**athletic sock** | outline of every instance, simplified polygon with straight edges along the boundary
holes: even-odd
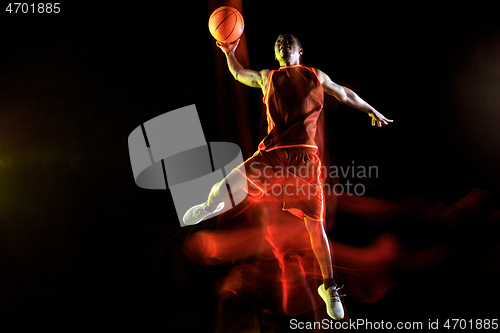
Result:
[[[335,285],[336,284],[334,279],[332,278],[324,278],[323,280],[324,286],[326,290],[330,287]]]

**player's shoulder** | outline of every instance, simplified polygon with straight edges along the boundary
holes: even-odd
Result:
[[[324,72],[317,68],[310,67],[310,70],[314,72],[318,78],[318,80],[322,83],[329,78],[327,74],[324,73]]]
[[[313,67],[306,67],[317,75],[325,75],[324,72],[323,73],[320,69]]]
[[[265,84],[266,84],[270,74],[273,71],[269,69],[264,69],[259,72],[261,77],[262,82]]]
[[[264,69],[260,71],[261,76],[267,78],[271,72],[273,70],[268,69]]]

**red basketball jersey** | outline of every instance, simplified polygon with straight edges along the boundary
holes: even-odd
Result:
[[[314,140],[318,118],[323,107],[324,95],[322,86],[318,79],[314,69],[300,65],[281,67],[280,69],[271,71],[268,79],[266,91],[263,100],[266,105],[268,128],[268,134],[259,145],[259,148],[267,151],[278,148],[293,147],[305,147],[318,148]]]

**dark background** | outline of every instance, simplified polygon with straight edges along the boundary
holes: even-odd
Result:
[[[158,7],[150,3],[117,6],[62,4],[61,14],[1,14],[0,47],[0,322],[4,325],[62,328],[101,325],[112,327],[181,327],[201,331],[207,319],[195,312],[192,318],[173,318],[172,308],[190,308],[194,288],[208,296],[220,272],[212,268],[195,271],[204,276],[194,280],[182,263],[180,234],[190,232],[179,226],[168,191],[146,191],[135,186],[128,154],[127,139],[131,131],[147,120],[171,110],[196,103],[207,141],[227,141],[239,144],[248,158],[262,137],[262,111],[260,90],[243,87],[248,111],[244,125],[235,121],[235,96],[230,93],[238,83],[232,81],[225,95],[215,89],[217,80],[227,80],[230,71],[217,71],[214,64],[223,56],[208,31],[207,22],[214,3],[182,1]],[[481,8],[479,14],[411,5],[364,7],[357,5],[348,8],[325,1],[307,1],[299,5],[265,1],[243,1],[250,69],[276,68],[272,46],[280,31],[290,31],[300,37],[305,51],[305,63],[326,72],[335,82],[348,86],[395,123],[382,129],[369,127],[369,117],[328,97],[324,115],[328,126],[327,141],[338,164],[377,165],[380,177],[370,180],[369,195],[385,198],[424,196],[457,200],[476,187],[497,193],[499,184],[500,112],[500,23],[487,15],[496,9]],[[179,288],[190,288],[185,299],[179,298]],[[240,127],[249,129],[250,136],[242,139]],[[466,271],[455,278],[468,280]]]

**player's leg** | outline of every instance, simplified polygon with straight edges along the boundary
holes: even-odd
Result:
[[[196,224],[207,218],[212,214],[220,211],[227,205],[232,206],[231,200],[228,195],[228,191],[233,200],[233,202],[238,203],[242,201],[246,195],[245,188],[246,190],[247,180],[241,173],[234,169],[229,175],[219,182],[214,185],[209,193],[207,201],[193,207],[187,211],[183,218],[184,223],[188,225]],[[230,193],[227,188],[227,184],[230,184]]]
[[[220,203],[223,202],[227,205],[231,205],[231,201],[229,197],[231,197],[235,203],[239,203],[245,198],[247,194],[245,190],[247,187],[247,178],[243,176],[240,172],[235,169],[226,177],[220,182],[215,184],[212,188],[207,201],[207,210],[212,213]]]
[[[327,305],[327,313],[334,319],[339,320],[344,317],[344,312],[336,284],[333,275],[333,268],[328,237],[325,231],[324,226],[322,221],[312,220],[304,217],[305,224],[310,237],[311,245],[314,253],[318,261],[322,274],[324,283],[318,288],[318,292]]]
[[[307,230],[309,234],[313,251],[318,261],[324,281],[326,288],[336,284],[333,277],[333,272],[330,248],[327,236],[323,226],[323,222],[304,218]]]
[[[220,182],[214,185],[209,193],[207,201],[188,210],[184,216],[184,223],[189,225],[198,223],[207,218],[212,214],[222,210],[227,204],[231,208],[232,202],[237,205],[244,200],[247,194],[259,197],[263,195],[267,188],[271,188],[273,184],[280,183],[283,180],[272,175],[263,171],[271,165],[280,165],[279,157],[280,151],[277,149],[269,153],[258,151],[241,165],[234,169]]]

